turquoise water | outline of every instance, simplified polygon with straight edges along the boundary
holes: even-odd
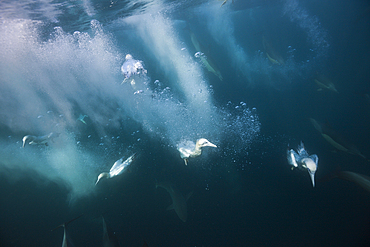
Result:
[[[121,246],[142,246],[145,240],[149,246],[366,246],[369,242],[369,193],[355,183],[332,177],[342,170],[370,175],[368,137],[370,133],[369,72],[369,4],[364,1],[343,2],[290,0],[274,1],[228,1],[221,7],[222,1],[100,1],[4,1],[0,3],[0,178],[1,202],[0,246],[58,246],[62,245],[63,229],[52,230],[60,224],[83,214],[81,218],[68,225],[69,239],[77,246],[103,246],[102,214],[115,233]],[[315,189],[307,172],[290,169],[286,156],[287,147],[296,149],[302,139],[309,154],[316,154],[319,158]],[[218,147],[204,147],[201,157],[190,158],[186,167],[176,147],[204,137]],[[133,154],[138,154],[127,171],[116,177],[95,184],[98,174],[108,171],[115,161]],[[173,210],[166,210],[171,203],[171,193],[155,184],[171,183],[180,201],[185,198],[187,209],[186,223]],[[146,71],[125,82],[121,69],[127,54],[141,62]],[[46,144],[21,146],[24,135],[44,136],[52,132],[60,134]],[[346,153],[330,144],[311,123],[310,118],[317,120],[327,134],[350,147]]]

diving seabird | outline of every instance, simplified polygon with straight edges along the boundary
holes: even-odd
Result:
[[[49,139],[53,141],[54,138],[59,136],[61,134],[52,132],[50,134],[42,136],[38,136],[28,135],[24,136],[22,140],[23,142],[22,148],[23,146],[23,149],[28,141],[29,146],[30,145],[40,145],[42,144],[48,146]]]
[[[105,172],[99,174],[98,178],[95,184],[96,186],[102,178],[111,178],[121,174],[124,172],[125,168],[129,166],[132,162],[133,161],[136,154],[134,154],[125,160],[124,159],[123,161],[124,157],[116,161],[110,170],[109,173]]]
[[[197,140],[194,150],[189,147],[179,147],[178,150],[180,153],[181,158],[184,159],[184,160],[186,166],[188,162],[188,158],[191,158],[196,157],[201,155],[201,148],[206,146],[213,147],[217,147],[217,146],[213,144],[206,139],[204,138],[200,138],[202,139]]]
[[[287,151],[287,155],[288,163],[292,166],[292,170],[294,168],[298,168],[302,170],[307,170],[310,176],[312,183],[313,187],[315,187],[315,172],[317,171],[318,163],[318,158],[317,154],[309,155],[305,149],[303,142],[301,142],[301,143],[298,147],[297,152],[292,149],[291,149]]]

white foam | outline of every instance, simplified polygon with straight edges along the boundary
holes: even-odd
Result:
[[[239,117],[214,107],[210,88],[202,72],[202,67],[183,46],[173,26],[174,22],[162,13],[154,10],[159,6],[154,4],[147,7],[149,13],[137,15],[122,21],[136,27],[141,40],[156,59],[159,69],[165,73],[168,81],[151,83],[152,79],[147,76],[148,87],[137,95],[130,85],[120,85],[123,79],[120,70],[125,55],[116,47],[113,35],[105,31],[97,21],[91,21],[91,31],[70,34],[57,27],[47,40],[40,34],[44,23],[27,20],[4,20],[0,28],[0,68],[1,80],[0,103],[0,123],[21,137],[25,134],[41,135],[52,131],[61,133],[56,142],[47,147],[30,147],[20,149],[21,143],[0,143],[0,154],[3,158],[0,166],[25,175],[32,169],[48,179],[67,186],[71,191],[71,198],[77,198],[91,193],[97,174],[106,168],[107,159],[116,159],[113,147],[104,144],[109,138],[105,138],[107,132],[116,132],[124,138],[121,128],[127,119],[133,120],[144,129],[145,135],[149,135],[164,141],[173,147],[183,139],[194,140],[204,137],[210,140],[227,140],[229,132],[246,144],[250,142],[259,129],[258,119],[251,119],[255,115],[244,109]],[[90,128],[87,135],[96,134],[102,139],[90,138],[87,147],[81,148],[83,141],[77,140],[71,131],[79,131],[79,128]],[[88,115],[87,125],[83,125],[75,119],[81,114]],[[109,151],[109,158],[94,149],[98,147]]]

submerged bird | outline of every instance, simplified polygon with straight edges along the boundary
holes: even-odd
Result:
[[[110,170],[109,173],[105,172],[101,173],[98,177],[97,181],[96,181],[95,185],[97,185],[99,181],[103,178],[111,178],[121,174],[125,171],[125,167],[126,168],[131,164],[135,157],[136,153],[135,153],[125,160],[124,161],[124,157],[116,161]]]
[[[128,54],[127,54],[125,58],[125,61],[121,67],[121,71],[125,78],[122,84],[130,80],[131,85],[134,86],[135,84],[135,80],[132,78],[131,77],[135,75],[145,74],[147,73],[147,69],[146,71],[143,66],[142,61],[133,59],[132,55]]]
[[[117,236],[116,236],[114,231],[108,226],[107,225],[105,221],[104,217],[102,217],[103,223],[103,246],[106,247],[118,247],[120,246],[118,240]]]
[[[200,156],[202,151],[201,148],[204,147],[208,146],[211,147],[217,147],[217,146],[213,144],[206,139],[204,138],[200,138],[202,139],[197,140],[195,146],[194,143],[190,141],[186,142],[186,145],[180,144],[178,146],[178,150],[180,153],[180,157],[184,160],[186,166],[188,163],[188,158],[192,158],[195,157]]]
[[[63,238],[62,247],[74,246],[71,243],[71,242],[67,235],[67,225],[72,222],[81,217],[82,215],[79,216],[71,220],[60,225],[54,229],[51,231],[53,231],[61,227],[65,228],[64,229],[64,234]]]
[[[77,119],[77,121],[80,121],[86,125],[86,122],[84,120],[85,117],[89,117],[86,115],[84,115],[80,114],[80,115]]]
[[[312,155],[309,155],[305,149],[302,141],[301,143],[298,147],[298,149],[296,153],[293,149],[287,150],[287,155],[288,163],[293,166],[292,169],[294,168],[298,168],[302,170],[307,170],[310,176],[312,183],[313,187],[315,187],[315,173],[317,169],[318,163],[318,157],[316,154]]]
[[[180,192],[173,184],[169,183],[156,183],[156,188],[161,187],[165,189],[170,195],[172,200],[172,204],[166,209],[170,210],[174,209],[179,218],[184,222],[186,222],[187,218],[187,205],[186,203],[188,199],[189,199],[193,192],[190,192],[185,198]]]
[[[51,139],[51,141],[55,140],[53,139],[57,137],[61,134],[52,132],[50,134],[42,136],[38,136],[28,135],[24,136],[22,140],[23,142],[22,148],[23,146],[23,149],[28,141],[29,146],[30,145],[44,145],[48,146],[48,143]]]
[[[328,143],[329,143],[334,147],[339,150],[352,154],[357,155],[365,159],[367,159],[357,148],[357,147],[350,143],[344,140],[344,138],[339,135],[332,129],[325,125],[318,123],[315,119],[311,118],[310,119],[311,123],[312,123],[316,130],[320,132],[320,133]]]

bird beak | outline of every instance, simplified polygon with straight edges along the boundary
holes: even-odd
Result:
[[[309,173],[312,183],[313,187],[315,187],[315,172],[313,172],[309,171]]]
[[[218,147],[214,144],[209,142],[208,146],[217,148]]]
[[[137,153],[134,153],[132,156],[132,160],[135,160],[137,157]]]

